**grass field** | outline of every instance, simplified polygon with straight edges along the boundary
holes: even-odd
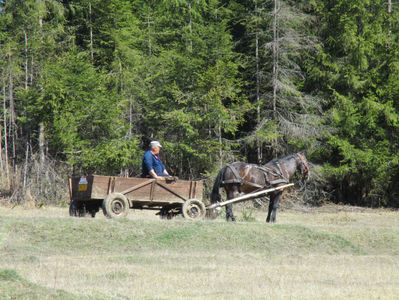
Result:
[[[0,207],[0,299],[219,299],[399,299],[399,212],[382,210],[355,210],[348,208],[333,207],[328,209],[311,210],[307,212],[286,211],[278,213],[278,224],[264,224],[265,213],[257,212],[251,222],[226,223],[221,219],[213,221],[189,222],[180,218],[169,221],[161,221],[150,212],[131,212],[126,220],[107,220],[100,214],[95,218],[69,218],[66,208],[52,208],[32,209]]]

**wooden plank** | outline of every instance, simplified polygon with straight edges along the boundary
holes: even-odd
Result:
[[[153,201],[154,197],[154,195],[156,183],[154,180],[151,185],[150,194],[150,201]]]
[[[165,186],[161,184],[159,183],[161,182],[157,182],[157,185],[161,187],[175,196],[183,200],[183,201],[187,201],[188,199],[182,195],[180,194],[179,194],[172,189]]]
[[[112,177],[109,177],[108,184],[107,194],[110,194],[111,191],[111,187]]]
[[[154,181],[156,180],[154,179],[147,179],[147,180],[136,185],[132,187],[120,192],[121,193],[125,195],[134,191],[146,185],[150,184]]]
[[[223,206],[234,203],[236,203],[248,200],[252,198],[255,198],[268,193],[287,188],[294,185],[293,183],[289,184],[288,184],[274,188],[271,188],[256,192],[251,193],[232,199],[221,202],[214,203],[206,207],[207,209],[220,208]]]
[[[83,199],[84,200],[89,199],[91,198],[90,181],[89,183],[86,190],[82,191],[79,191],[79,184],[81,177],[73,177],[72,180],[72,199],[75,200],[79,200]]]
[[[192,195],[189,196],[192,198],[196,198],[196,194],[197,182],[194,182],[193,180],[193,186],[194,184],[193,191]]]
[[[193,186],[193,181],[190,181],[190,184],[189,197],[187,197],[191,199],[192,198]]]
[[[193,198],[197,199],[202,200],[203,196],[203,181],[195,181],[195,188]]]
[[[111,188],[110,189],[112,193],[115,191],[115,184],[116,178],[114,177],[112,177],[110,183]]]
[[[109,192],[109,188],[110,178],[111,177],[107,176],[92,175],[87,177],[89,183],[89,187],[88,188],[91,192],[90,198],[93,199],[105,199]]]

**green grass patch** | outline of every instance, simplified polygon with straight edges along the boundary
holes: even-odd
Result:
[[[167,221],[119,220],[63,218],[37,218],[29,219],[4,217],[1,221],[0,234],[8,234],[8,242],[3,242],[2,250],[15,256],[21,255],[25,261],[36,262],[38,253],[48,255],[70,254],[78,252],[82,254],[120,253],[127,254],[132,251],[143,250],[162,249],[167,250],[174,249],[208,251],[252,251],[271,254],[313,253],[322,254],[337,254],[342,253],[363,254],[367,253],[367,249],[362,249],[361,243],[356,243],[356,239],[351,240],[339,234],[331,232],[319,232],[313,228],[300,225],[273,225],[260,222],[238,223],[212,222],[208,221],[200,222],[188,222],[184,220]],[[397,244],[398,237],[391,236],[384,241],[383,247]],[[363,231],[363,235],[367,235],[367,231]]]
[[[82,297],[74,295],[62,290],[58,289],[51,289],[39,286],[28,281],[21,277],[15,270],[11,269],[0,269],[0,299],[4,300],[13,299],[32,299],[30,300],[39,299],[51,299],[58,300],[56,299],[65,300],[72,299],[76,300],[81,299],[90,299],[87,297]]]
[[[376,298],[387,299],[398,293],[399,221],[394,213],[312,214],[282,213],[278,224],[267,224],[258,217],[250,222],[229,223],[218,221],[190,222],[181,218],[168,221],[161,221],[152,217],[130,218],[119,220],[111,220],[103,218],[70,218],[62,215],[50,217],[46,212],[27,211],[27,215],[5,215],[0,218],[0,259],[3,268],[0,272],[0,299],[172,299],[181,298],[218,299],[223,298],[330,299],[343,298],[351,293],[353,299],[366,298],[371,292],[363,288],[373,286]],[[336,294],[337,287],[341,287],[340,293]]]

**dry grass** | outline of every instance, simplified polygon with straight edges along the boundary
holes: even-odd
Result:
[[[368,210],[359,211],[343,207],[330,207],[304,213],[288,210],[278,214],[278,225],[263,224],[265,214],[260,212],[253,213],[254,222],[226,223],[222,220],[199,222],[187,222],[181,219],[161,221],[150,212],[132,212],[126,220],[107,220],[100,213],[96,219],[84,218],[69,218],[66,208],[25,209],[20,207],[10,208],[0,207],[0,269],[14,269],[21,278],[2,278],[0,272],[0,299],[138,299],[304,299],[399,299],[399,224],[398,211]]]

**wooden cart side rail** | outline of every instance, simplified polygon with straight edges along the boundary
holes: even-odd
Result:
[[[194,181],[190,181],[189,196],[189,198],[193,198],[192,195],[192,194],[193,189]]]
[[[110,177],[108,181],[108,190],[107,194],[109,194],[114,191],[115,179],[115,177]]]
[[[141,188],[148,185],[152,184],[150,192],[150,201],[154,201],[154,195],[155,185],[157,185],[169,192],[175,196],[183,200],[183,201],[187,201],[187,199],[165,186],[155,179],[147,179],[149,180],[129,188],[119,193],[125,195]],[[196,182],[195,181],[193,192],[190,188],[189,198],[190,197],[196,193]]]
[[[284,189],[295,185],[291,183],[289,184],[283,185],[278,187],[272,188],[267,189],[256,192],[251,193],[238,197],[228,200],[211,204],[206,207],[208,209],[221,208],[221,207],[229,204],[241,202],[249,199],[258,197],[265,194]]]
[[[197,187],[197,185],[198,181],[191,181],[190,183],[189,198],[192,199],[196,197]]]
[[[149,180],[144,182],[129,188],[121,192],[120,193],[124,195],[125,195],[132,192],[145,186],[151,184],[156,180],[154,179],[147,179]]]

